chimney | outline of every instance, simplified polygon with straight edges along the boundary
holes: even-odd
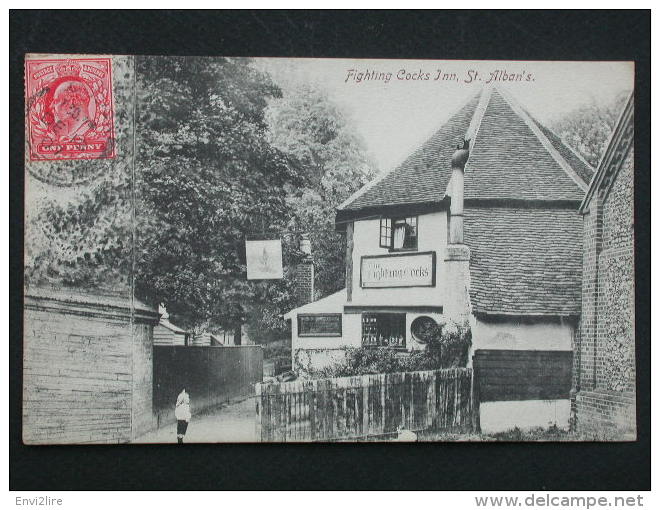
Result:
[[[465,140],[461,149],[457,148],[452,157],[451,198],[449,216],[449,228],[445,259],[446,274],[445,289],[445,299],[442,312],[447,316],[459,322],[466,320],[470,312],[469,292],[470,270],[469,266],[470,256],[470,248],[464,244],[463,218],[464,208],[464,168],[469,156],[469,142]]]
[[[307,234],[302,234],[299,247],[303,255],[302,259],[298,264],[296,268],[295,285],[297,304],[300,306],[314,301],[314,269],[311,251],[311,243]]]
[[[469,142],[465,140],[461,149],[459,146],[452,156],[451,166],[452,170],[451,183],[451,197],[450,212],[449,235],[449,244],[463,244],[463,220],[464,198],[464,168],[469,156]]]

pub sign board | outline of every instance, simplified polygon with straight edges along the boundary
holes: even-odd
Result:
[[[281,240],[277,240],[256,240],[246,241],[247,280],[283,279],[282,249]]]
[[[362,288],[391,288],[414,287],[435,287],[436,252],[418,252],[386,255],[362,256],[361,261],[360,284]]]

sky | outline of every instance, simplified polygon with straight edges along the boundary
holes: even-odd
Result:
[[[382,172],[395,166],[433,134],[440,126],[485,86],[496,86],[508,90],[533,116],[546,125],[575,109],[592,102],[605,103],[612,101],[619,93],[632,91],[634,80],[634,62],[496,61],[305,59],[268,59],[262,65],[273,73],[276,81],[288,82],[307,81],[326,90],[329,96],[351,120],[357,132],[363,139],[369,153]]]

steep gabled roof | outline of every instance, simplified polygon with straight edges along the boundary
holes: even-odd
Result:
[[[337,223],[366,217],[368,212],[385,214],[393,207],[415,207],[428,202],[442,203],[451,174],[450,163],[457,144],[466,139],[470,141],[470,153],[465,169],[464,190],[465,202],[464,241],[470,248],[470,296],[474,313],[490,315],[573,316],[579,314],[582,264],[582,224],[577,210],[594,172],[592,168],[550,130],[534,119],[504,91],[488,89],[467,104],[401,165],[342,204],[337,215]]]
[[[588,184],[592,178],[595,171],[593,167],[587,162],[576,152],[571,148],[563,143],[559,136],[549,129],[533,119],[537,126],[563,158],[568,162],[582,180],[583,181]]]
[[[390,208],[442,203],[451,175],[450,161],[455,148],[465,139],[470,139],[470,156],[465,169],[465,200],[486,200],[581,201],[594,170],[553,133],[533,118],[507,93],[494,89],[486,89],[478,96],[473,98],[444,124],[434,135],[417,149],[400,165],[361,189],[338,208],[337,222],[348,221]]]
[[[457,145],[462,143],[480,98],[476,95],[454,115],[422,145],[394,169],[364,187],[346,201],[338,208],[342,211],[355,211],[366,210],[378,207],[408,204],[441,203],[451,175],[450,160]]]
[[[471,249],[470,268],[470,297],[474,314],[569,316],[578,315],[580,308],[582,261],[582,219],[575,209],[553,208],[555,209],[470,207],[465,209],[465,242]]]
[[[559,140],[555,140],[560,152],[544,133],[550,133],[532,118],[511,98],[496,90],[492,90],[475,136],[470,145],[470,155],[465,168],[465,199],[487,199],[542,200],[546,201],[563,200],[581,201],[588,184],[562,155],[572,152]],[[580,172],[585,172],[581,166]]]

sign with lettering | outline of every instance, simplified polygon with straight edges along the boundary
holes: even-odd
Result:
[[[342,336],[342,314],[298,314],[298,336]]]
[[[361,263],[360,283],[362,288],[386,288],[409,287],[435,287],[435,252],[423,252],[421,253],[411,253],[376,256],[362,256]]]

